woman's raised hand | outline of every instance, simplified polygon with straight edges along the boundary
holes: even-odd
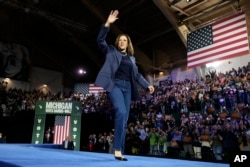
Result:
[[[113,23],[118,19],[117,15],[118,17],[119,11],[117,10],[112,10],[109,15],[105,24],[106,27],[111,26],[109,25]]]

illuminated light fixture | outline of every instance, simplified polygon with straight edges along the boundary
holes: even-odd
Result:
[[[186,0],[187,2],[191,2],[191,0]]]
[[[79,69],[78,72],[80,74],[86,74],[86,71],[82,69]]]

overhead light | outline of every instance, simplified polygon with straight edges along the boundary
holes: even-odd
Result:
[[[191,2],[191,0],[186,0],[187,2]]]

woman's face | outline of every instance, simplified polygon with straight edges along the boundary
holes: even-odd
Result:
[[[122,50],[122,52],[127,50],[128,45],[128,41],[127,37],[122,35],[123,36],[120,36],[118,43],[118,47],[121,52]]]

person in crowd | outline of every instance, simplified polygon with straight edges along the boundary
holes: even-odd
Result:
[[[179,147],[181,150],[183,146],[182,131],[177,127],[175,127],[171,134],[172,138],[171,143],[171,147]]]
[[[250,151],[250,124],[247,120],[243,119],[239,120],[241,121],[238,120],[238,139],[240,146],[241,151]]]
[[[163,156],[167,150],[166,144],[167,142],[167,133],[165,132],[161,129],[159,129],[158,145],[159,153],[160,156]]]
[[[0,133],[0,143],[6,143],[6,137],[1,134],[3,133]]]
[[[89,151],[91,151],[95,150],[96,146],[97,138],[96,139],[96,134],[91,134],[89,135],[88,146],[87,147]]]
[[[193,146],[194,156],[196,159],[200,159],[202,158],[201,155],[201,143],[199,139],[200,139],[200,135],[201,135],[199,130],[198,127],[194,127],[196,128],[192,131],[193,137],[193,144],[192,144]]]
[[[146,152],[147,148],[146,150],[145,147],[147,143],[148,137],[148,133],[147,129],[150,129],[147,127],[145,128],[143,124],[139,124],[137,129],[136,130],[139,134],[140,143],[139,150],[140,153],[144,153],[145,152],[146,154],[147,150]]]
[[[235,152],[239,152],[240,151],[240,147],[239,142],[237,136],[234,131],[232,125],[230,123],[226,123],[225,127],[224,127],[225,129],[223,130],[221,135],[223,139],[222,141],[223,147],[223,156],[224,154],[223,158],[225,161],[229,161],[230,157],[231,154]]]
[[[44,138],[44,143],[52,143],[52,135],[53,137],[52,132],[49,126],[48,130],[46,130]]]
[[[74,144],[72,140],[71,140],[69,136],[67,136],[63,142],[62,144],[62,148],[68,150],[74,150]]]
[[[158,151],[158,141],[159,137],[158,128],[156,131],[155,127],[151,127],[153,128],[150,128],[150,131],[148,135],[150,146],[150,155],[157,155]]]
[[[242,132],[239,138],[240,146],[241,151],[250,151],[250,137],[248,136],[247,135],[247,131],[248,131],[249,134],[250,130],[250,129],[248,130],[243,132]]]
[[[133,45],[129,36],[125,34],[121,34],[116,38],[115,45],[108,45],[106,41],[106,37],[109,31],[111,24],[115,22],[118,18],[119,10],[112,10],[109,15],[104,25],[102,25],[101,29],[98,35],[97,40],[98,45],[102,52],[106,55],[106,59],[103,65],[96,78],[95,85],[99,86],[108,92],[108,96],[112,103],[115,111],[115,117],[114,121],[115,125],[114,140],[114,156],[116,160],[128,161],[123,155],[124,153],[125,139],[127,124],[129,113],[130,108],[131,100],[139,99],[139,92],[137,86],[137,84],[141,85],[146,91],[147,88],[150,93],[154,93],[154,87],[150,85],[148,81],[139,73],[135,61]]]
[[[107,138],[109,145],[109,151],[107,151],[111,154],[113,154],[113,144],[114,138],[113,131],[111,131],[107,137]]]
[[[103,134],[105,135],[103,135],[98,139],[99,147],[99,151],[104,153],[108,153],[109,151],[109,142],[108,137],[106,133]]]
[[[136,128],[133,127],[133,125],[129,125],[129,126],[126,131],[125,146],[125,153],[128,154],[134,154],[138,153],[138,149],[139,143],[138,139],[140,137],[136,134],[140,133],[135,130]]]
[[[216,160],[222,160],[222,156],[223,150],[222,141],[223,139],[221,135],[221,130],[215,125],[214,124],[212,131],[211,137],[212,141],[212,147],[213,153],[215,157]]]
[[[201,154],[202,160],[209,161],[213,160],[214,156],[212,150],[212,145],[211,147],[212,142],[212,139],[211,138],[209,126],[205,126],[199,138],[201,145]]]
[[[191,158],[189,157],[192,157],[193,159],[194,156],[193,143],[192,144],[193,140],[193,139],[191,127],[187,126],[185,126],[182,133],[183,137],[182,136],[183,144],[183,148],[185,153],[185,157]]]

